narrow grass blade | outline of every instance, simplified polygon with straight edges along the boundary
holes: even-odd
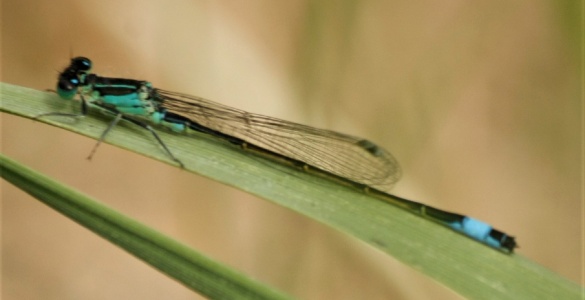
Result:
[[[202,255],[140,223],[125,216],[88,197],[30,169],[0,154],[0,173],[3,178],[39,200],[85,227],[120,247],[193,290],[213,299],[288,299],[284,295]]]
[[[328,180],[254,157],[232,146],[205,136],[191,136],[169,133],[159,130],[160,136],[186,166],[186,170],[202,175],[251,193],[284,206],[358,238],[435,279],[464,296],[474,299],[581,299],[583,288],[516,254],[512,255],[503,254],[443,227],[355,190]],[[1,84],[2,111],[30,118],[41,113],[59,111],[70,112],[73,107],[55,95],[6,84]],[[172,164],[149,134],[131,126],[120,125],[108,137],[106,142]],[[98,137],[105,126],[104,117],[90,116],[74,124],[60,123],[52,119],[42,119],[43,122],[94,138]]]

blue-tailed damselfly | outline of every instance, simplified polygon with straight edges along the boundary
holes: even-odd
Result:
[[[511,253],[517,245],[514,238],[498,230],[483,222],[470,217],[437,209],[427,205],[402,198],[380,190],[389,187],[400,178],[400,167],[391,154],[368,140],[328,130],[321,129],[243,111],[194,96],[153,88],[150,82],[130,79],[102,77],[89,72],[93,63],[86,57],[77,57],[72,59],[70,65],[59,74],[57,92],[63,99],[72,99],[78,94],[81,99],[81,114],[48,113],[41,115],[82,116],[86,114],[89,106],[96,106],[109,112],[116,116],[102,135],[92,153],[110,130],[122,119],[129,121],[150,131],[165,151],[174,161],[183,166],[148,123],[160,124],[176,132],[191,130],[205,133],[220,138],[247,150],[284,161],[307,170],[315,171],[342,181],[370,194],[424,217],[447,226],[474,239],[504,252]]]

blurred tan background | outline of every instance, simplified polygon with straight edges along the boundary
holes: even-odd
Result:
[[[246,110],[366,137],[389,149],[401,163],[404,176],[394,189],[395,194],[482,219],[516,236],[521,248],[517,252],[573,281],[583,283],[583,148],[583,104],[580,77],[582,28],[579,1],[288,1],[284,4],[265,0],[239,1],[144,1],[2,0],[1,81],[38,89],[53,88],[58,71],[68,64],[70,56],[85,55],[94,61],[94,71],[100,75],[151,80],[157,87],[197,95]],[[85,159],[95,141],[45,125],[2,113],[2,153],[38,170],[50,175],[191,246],[262,281],[302,299],[461,299],[454,292],[361,242],[276,205],[206,179],[105,144],[91,162]],[[196,294],[2,181],[2,299],[200,299]]]

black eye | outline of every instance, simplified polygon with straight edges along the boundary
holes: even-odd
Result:
[[[75,90],[79,85],[79,80],[75,78],[67,79],[69,78],[61,78],[58,83],[58,88],[59,90],[68,91]]]
[[[92,63],[90,59],[83,57],[76,57],[71,60],[71,64],[69,68],[74,70],[83,71],[89,71],[91,68]]]
[[[60,74],[59,79],[57,86],[57,92],[62,98],[66,99],[70,99],[74,97],[77,92],[77,89],[81,83],[78,77],[76,71],[69,69],[64,72]]]
[[[59,83],[57,83],[57,90],[68,91],[76,90],[80,83],[76,72],[70,69],[60,74],[59,76]]]

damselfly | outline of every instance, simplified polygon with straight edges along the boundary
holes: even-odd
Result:
[[[72,59],[70,65],[60,73],[56,91],[63,99],[72,99],[78,94],[81,101],[81,114],[48,113],[40,116],[55,115],[76,117],[86,115],[90,106],[96,106],[115,115],[114,119],[103,133],[90,155],[91,156],[110,130],[122,119],[130,122],[148,130],[173,160],[183,167],[183,164],[172,152],[149,124],[158,124],[167,127],[176,132],[192,130],[208,134],[239,146],[245,150],[282,160],[307,170],[309,169],[345,182],[367,193],[383,199],[416,214],[447,226],[472,238],[499,250],[511,253],[517,245],[514,238],[481,221],[462,215],[441,210],[387,193],[381,190],[394,184],[400,178],[400,169],[398,163],[390,153],[368,140],[328,130],[321,129],[247,112],[193,96],[154,88],[150,82],[130,79],[102,77],[89,72],[93,63],[86,57],[77,57]]]

